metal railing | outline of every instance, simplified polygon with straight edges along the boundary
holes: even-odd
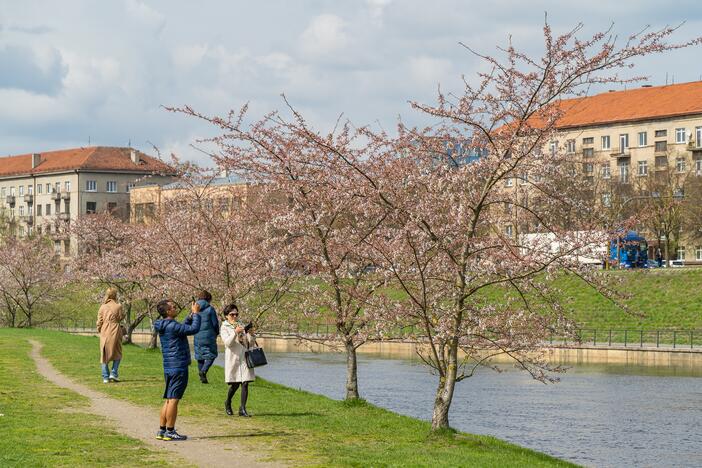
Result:
[[[544,343],[545,346],[560,347],[580,347],[648,349],[702,350],[702,329],[669,329],[615,328],[580,328],[567,336],[558,334],[551,335]],[[293,324],[264,326],[257,331],[263,335],[292,336],[315,338],[327,337],[336,334],[336,327],[334,323],[326,322],[312,322],[305,321]],[[71,333],[96,333],[95,322],[88,320],[63,319],[39,326],[42,328],[59,330]],[[411,325],[397,328],[371,339],[393,341],[421,341],[427,338],[420,327]],[[134,329],[132,333],[151,333],[150,321],[146,318]]]

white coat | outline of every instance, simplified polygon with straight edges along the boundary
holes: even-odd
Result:
[[[225,348],[225,362],[224,367],[226,383],[255,381],[255,376],[254,369],[247,366],[244,353],[248,349],[254,346],[255,342],[254,335],[241,333],[237,334],[235,330],[236,327],[225,320],[222,324],[220,332]]]

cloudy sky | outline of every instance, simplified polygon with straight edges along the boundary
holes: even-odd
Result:
[[[201,158],[190,146],[197,138],[214,134],[212,129],[198,121],[166,112],[161,106],[187,104],[205,113],[222,114],[249,101],[255,117],[281,106],[281,92],[320,129],[330,125],[341,112],[358,124],[375,123],[391,129],[398,116],[417,124],[423,119],[407,106],[408,99],[433,102],[438,83],[445,89],[459,89],[461,75],[473,76],[482,65],[457,44],[461,41],[480,51],[492,52],[511,35],[514,44],[533,53],[540,53],[542,20],[546,10],[556,32],[562,32],[582,21],[590,33],[615,23],[615,31],[624,36],[649,24],[654,28],[685,21],[677,36],[681,41],[702,32],[702,12],[697,1],[608,0],[568,1],[348,0],[274,0],[257,2],[233,0],[186,1],[158,0],[23,0],[0,0],[0,155],[92,145],[132,146],[151,153],[150,141],[166,153],[173,152],[190,159]],[[648,58],[640,63],[637,71],[650,76],[650,84],[698,80],[702,75],[702,50],[698,48]]]

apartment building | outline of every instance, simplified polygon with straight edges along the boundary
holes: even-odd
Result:
[[[6,223],[9,234],[20,237],[34,234],[47,235],[53,238],[56,252],[62,256],[70,256],[74,251],[75,245],[60,227],[81,215],[106,211],[126,220],[129,215],[130,190],[138,183],[151,182],[166,183],[172,180],[172,170],[162,161],[130,148],[118,147],[86,147],[4,157],[0,158],[0,222]]]
[[[194,202],[196,197],[204,200],[209,210],[225,214],[237,208],[245,199],[251,187],[236,177],[223,174],[223,176],[201,181],[196,185],[188,188],[181,182],[174,182],[166,184],[160,184],[156,182],[135,187],[130,192],[130,222],[135,223],[147,223],[160,210],[169,203],[179,206],[183,206],[190,202]]]
[[[624,191],[620,203],[648,197],[668,196],[646,187],[652,187],[651,181],[667,177],[680,186],[673,189],[673,196],[684,198],[683,179],[702,177],[702,81],[662,86],[645,86],[622,91],[612,91],[582,98],[564,100],[560,104],[564,114],[557,124],[558,138],[551,142],[547,151],[566,151],[581,167],[576,176],[585,177],[596,189],[599,203],[605,208],[611,205],[614,190]],[[697,232],[680,232],[675,244],[673,257],[688,263],[702,263],[702,240]],[[641,227],[650,247],[652,259],[661,242],[661,238]],[[511,179],[506,185],[517,186]]]

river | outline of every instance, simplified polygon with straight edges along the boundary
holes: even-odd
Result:
[[[505,366],[503,373],[482,369],[474,376],[458,384],[450,415],[451,426],[470,433],[487,434],[582,465],[597,467],[651,466],[702,467],[702,369],[661,368],[619,365],[613,366],[577,365],[561,376],[561,383],[546,385],[532,380],[528,375]],[[361,395],[369,402],[396,412],[430,421],[436,378],[418,361],[382,358],[359,354],[359,384]],[[344,396],[345,362],[343,355],[331,353],[268,353],[269,365],[256,370],[259,376],[284,385],[340,399]]]

